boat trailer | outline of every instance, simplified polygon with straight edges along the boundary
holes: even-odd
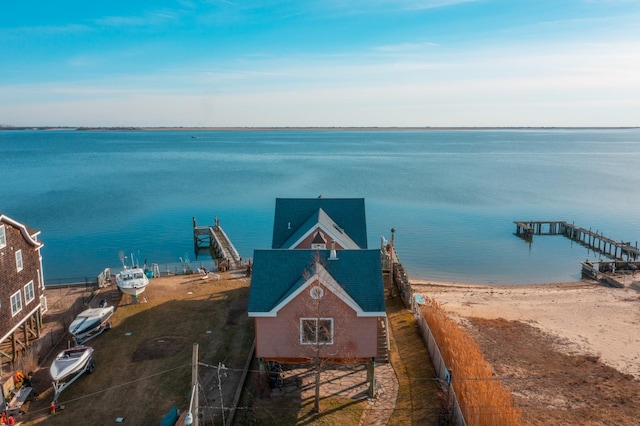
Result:
[[[62,392],[64,390],[79,378],[85,373],[92,373],[95,367],[95,362],[92,355],[85,364],[83,368],[76,373],[72,378],[65,382],[55,381],[52,382],[54,391],[54,396],[52,406],[56,406],[58,398]]]
[[[110,315],[100,324],[94,328],[88,331],[83,333],[79,336],[73,336],[74,346],[78,346],[82,345],[103,333],[103,332],[111,329],[112,325],[111,321],[109,321],[114,311],[112,310]],[[99,304],[99,308],[107,308],[107,303],[106,299],[102,299]]]

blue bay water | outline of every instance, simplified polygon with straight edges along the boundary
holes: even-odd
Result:
[[[177,262],[186,255],[193,260],[192,216],[206,226],[217,216],[244,260],[250,258],[255,248],[270,248],[275,197],[365,197],[369,246],[374,247],[395,228],[396,248],[411,277],[434,280],[497,283],[538,283],[580,279],[579,261],[600,256],[560,236],[536,237],[530,245],[515,236],[514,220],[565,220],[603,233],[614,239],[636,243],[640,238],[640,129],[572,130],[412,130],[128,131],[0,131],[0,157],[1,161],[0,212],[41,231],[45,279],[96,275],[105,267],[118,267],[120,250],[155,263]]]

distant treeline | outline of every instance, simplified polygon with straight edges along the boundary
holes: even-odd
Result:
[[[143,128],[133,127],[82,127],[60,126],[22,126],[0,125],[0,130],[86,130],[99,130],[104,131],[127,130],[143,130]]]
[[[133,126],[121,127],[86,127],[64,126],[22,126],[0,125],[0,130],[68,130],[91,131],[143,131],[147,130],[154,131],[188,130],[201,131],[226,131],[230,130],[247,131],[265,131],[272,130],[276,131],[289,130],[337,130],[341,131],[350,130],[371,130],[369,131],[381,130],[385,131],[392,130],[402,131],[403,130],[432,130],[436,131],[449,130],[587,130],[638,129],[638,126],[618,127],[564,127],[560,126],[548,127],[535,127],[531,126],[509,127],[456,127],[452,126],[448,127],[433,127],[429,126],[419,127],[377,127],[373,126],[367,127],[351,127],[347,126],[341,127],[322,126],[314,127],[253,127],[249,126],[245,127],[193,127],[189,126],[167,127],[137,127]]]

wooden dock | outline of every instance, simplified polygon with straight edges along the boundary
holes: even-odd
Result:
[[[219,269],[222,264],[224,269],[240,269],[242,266],[242,260],[232,243],[220,225],[220,220],[216,217],[214,221],[216,223],[211,226],[198,226],[195,216],[193,218],[194,242],[194,251],[197,260],[199,254],[204,251],[217,261]]]
[[[582,268],[581,272],[583,278],[587,278],[595,280],[605,284],[611,287],[623,288],[639,284],[636,280],[636,275],[640,269],[640,261],[628,261],[614,260],[593,262],[588,260],[581,263]]]
[[[564,221],[515,221],[516,227],[516,235],[528,241],[532,241],[534,235],[562,235],[610,258],[618,260],[635,261],[640,260],[640,252],[637,241],[633,247],[630,242],[622,242],[614,240],[594,231],[580,227]]]

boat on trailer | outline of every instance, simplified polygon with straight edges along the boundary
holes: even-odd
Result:
[[[59,382],[82,370],[92,360],[93,348],[88,346],[77,346],[72,348],[64,350],[57,355],[50,368],[50,373],[53,380]]]
[[[56,402],[59,395],[65,389],[86,372],[91,373],[95,367],[95,363],[92,356],[94,351],[92,347],[80,345],[76,347],[64,350],[59,353],[53,361],[50,368],[50,374],[53,380],[54,396],[54,403]]]
[[[73,337],[76,344],[83,344],[110,328],[110,323],[108,322],[114,312],[114,306],[104,306],[101,302],[101,307],[95,308],[90,308],[83,311],[76,317],[69,327],[69,332]]]

